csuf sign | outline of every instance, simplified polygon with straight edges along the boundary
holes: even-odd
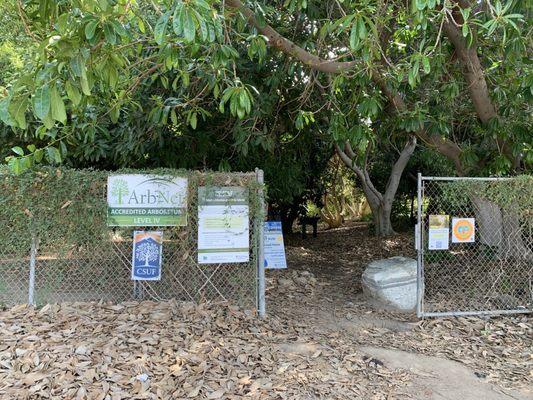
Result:
[[[108,205],[107,216],[108,226],[183,226],[187,224],[187,189],[188,183],[187,178],[179,177],[132,174],[130,175],[112,175],[108,177],[107,196]]]

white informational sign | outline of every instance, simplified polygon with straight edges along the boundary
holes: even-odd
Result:
[[[265,268],[270,269],[283,269],[287,268],[283,237],[282,229],[282,225],[280,221],[268,221],[264,223],[264,250]]]
[[[178,177],[150,175],[134,174],[130,175],[112,175],[108,177],[107,194],[108,207],[107,216],[108,226],[185,226],[187,222],[187,190],[188,182],[186,178]]]
[[[428,250],[445,250],[449,248],[449,215],[430,215],[429,220]]]
[[[198,187],[198,264],[223,263],[244,263],[249,261],[249,222],[248,189],[241,187]]]
[[[453,217],[452,220],[452,243],[471,243],[475,242],[475,218],[457,218]]]
[[[133,238],[132,272],[132,280],[160,280],[161,276],[163,232],[159,231],[134,231]]]

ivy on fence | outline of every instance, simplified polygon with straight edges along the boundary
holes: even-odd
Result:
[[[46,167],[15,174],[6,167],[0,167],[0,219],[3,223],[0,232],[0,293],[3,286],[11,288],[0,294],[7,302],[16,288],[19,301],[28,285],[27,277],[32,239],[36,239],[38,246],[36,286],[38,303],[68,299],[81,300],[105,298],[115,301],[129,299],[132,285],[128,270],[131,260],[131,240],[133,227],[107,227],[106,179],[111,172],[104,171]],[[188,222],[186,227],[164,227],[166,267],[166,281],[143,284],[148,298],[157,299],[173,297],[189,300],[216,298],[231,299],[240,304],[255,305],[257,252],[256,240],[264,214],[259,195],[263,185],[258,183],[255,173],[206,172],[168,169],[142,170],[122,169],[111,173],[159,175],[188,178]],[[197,199],[199,186],[238,186],[249,188],[249,205],[251,250],[250,261],[242,264],[199,266],[196,259],[197,239]]]

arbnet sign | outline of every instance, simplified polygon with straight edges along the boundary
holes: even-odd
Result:
[[[107,218],[108,226],[183,226],[187,224],[187,179],[179,177],[160,176],[134,174],[130,175],[112,175],[108,177],[107,195],[108,205]]]

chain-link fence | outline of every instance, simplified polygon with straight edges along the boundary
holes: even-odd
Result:
[[[533,302],[533,178],[527,176],[510,179],[482,178],[439,178],[419,176],[418,215],[418,236],[417,240],[418,254],[418,316],[470,315],[531,312]]]
[[[188,178],[187,226],[157,227],[107,227],[106,172],[53,169],[43,172],[29,172],[30,176],[17,177],[4,171],[0,175],[0,215],[3,227],[0,236],[0,305],[9,305],[28,302],[28,298],[33,295],[33,302],[38,305],[57,302],[101,301],[118,302],[130,300],[151,300],[174,299],[189,301],[226,301],[248,308],[256,308],[258,295],[258,250],[262,221],[262,185],[258,183],[258,173],[205,173],[182,171],[170,171]],[[249,194],[249,231],[250,255],[248,263],[202,264],[197,263],[198,235],[198,190],[199,186],[235,186],[248,188]],[[133,230],[163,231],[161,280],[157,281],[132,281]],[[128,174],[139,173],[152,175],[151,171],[127,171]],[[169,169],[159,173],[169,174]]]

